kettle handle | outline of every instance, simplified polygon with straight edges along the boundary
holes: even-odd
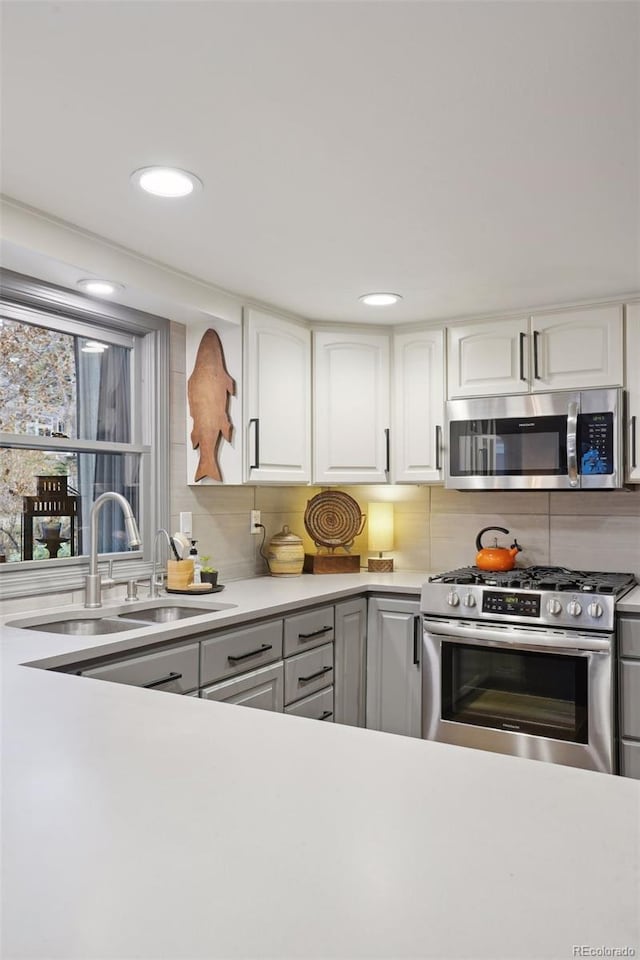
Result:
[[[508,534],[510,530],[500,527],[486,527],[481,530],[478,534],[476,540],[476,547],[477,551],[484,549],[481,540],[482,535],[487,532],[493,530]]]

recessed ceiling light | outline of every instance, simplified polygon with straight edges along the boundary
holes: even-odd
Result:
[[[163,198],[181,198],[189,195],[195,190],[201,190],[203,186],[202,181],[192,173],[175,168],[156,166],[151,166],[136,170],[131,176],[132,181],[144,191]]]
[[[100,279],[85,278],[77,281],[77,285],[85,292],[95,296],[105,297],[113,296],[119,291],[123,289],[123,285],[113,282]]]
[[[360,296],[360,301],[368,305],[375,306],[383,306],[395,304],[402,299],[401,295],[393,293],[370,293]]]

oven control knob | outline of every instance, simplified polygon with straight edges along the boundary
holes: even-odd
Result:
[[[582,611],[582,606],[577,600],[573,600],[568,603],[567,608],[567,612],[572,616],[576,617],[580,615]]]
[[[547,610],[551,615],[556,615],[560,614],[562,610],[562,606],[560,602],[557,598],[551,598],[547,603]]]
[[[464,597],[463,602],[464,606],[470,608],[474,607],[476,604],[476,600],[473,594],[469,593]]]
[[[451,606],[455,606],[459,605],[460,600],[458,595],[455,591],[450,591],[447,596],[447,603]]]
[[[587,611],[590,617],[596,618],[600,618],[603,614],[603,610],[602,605],[596,602],[593,602],[588,605]]]

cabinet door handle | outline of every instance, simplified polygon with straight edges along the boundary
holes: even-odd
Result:
[[[182,674],[177,672],[170,672],[167,676],[142,684],[142,687],[145,688],[151,689],[169,682],[180,679],[182,678]]]
[[[330,666],[325,666],[319,671],[307,677],[298,677],[298,684],[305,684],[317,679],[323,676],[334,669]]]
[[[272,649],[272,645],[268,644],[263,644],[260,648],[241,655],[233,656],[229,654],[227,660],[231,663],[241,662],[249,658],[259,655],[268,650]]]
[[[539,371],[539,354],[538,350],[539,340],[540,335],[539,331],[535,330],[533,334],[534,374],[534,379],[541,379]]]
[[[384,432],[385,434],[385,453],[386,461],[385,472],[389,474],[390,468],[390,429],[386,428]]]
[[[633,468],[637,467],[636,439],[636,417],[634,414],[631,418],[631,463]]]
[[[298,635],[298,640],[302,642],[306,642],[314,638],[325,634],[333,630],[333,626],[325,626],[311,633],[306,634],[300,633]]]
[[[251,463],[249,469],[257,469],[260,467],[259,434],[259,418],[251,418],[248,425],[255,424],[254,445],[254,458],[255,462]]]
[[[442,468],[441,457],[441,445],[442,429],[440,425],[435,425],[435,466],[436,470],[440,470]]]
[[[327,719],[333,715],[333,711],[324,711],[323,713],[318,719],[322,721]]]
[[[414,617],[413,644],[413,664],[419,667],[420,663],[419,649],[420,647],[420,634],[421,618],[419,614]]]
[[[519,357],[520,379],[522,381],[526,381],[527,377],[526,379],[524,368],[524,346],[526,338],[526,334],[524,332],[520,332],[519,339]]]

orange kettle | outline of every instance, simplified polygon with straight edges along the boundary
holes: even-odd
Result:
[[[522,550],[515,539],[510,548],[498,547],[496,537],[493,547],[483,547],[481,539],[484,533],[493,530],[508,534],[508,529],[497,527],[488,527],[482,529],[478,534],[476,541],[477,554],[475,563],[478,568],[489,571],[508,571],[514,569],[517,553]]]

